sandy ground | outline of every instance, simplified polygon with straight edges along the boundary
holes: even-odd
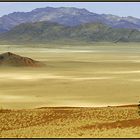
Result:
[[[140,138],[140,117],[138,113],[138,106],[124,106],[122,107],[105,107],[91,108],[83,107],[85,108],[75,107],[52,107],[48,108],[46,107],[38,109],[18,110],[0,110],[0,124],[1,122],[0,129],[0,137],[3,138]]]
[[[112,137],[116,138],[125,137],[129,138],[132,137],[140,137],[140,119],[137,106],[109,107],[106,106],[112,106],[137,104],[140,100],[140,87],[139,89],[140,81],[140,49],[139,44],[135,43],[113,44],[100,44],[82,45],[84,46],[58,45],[43,44],[37,45],[0,45],[0,52],[2,53],[8,51],[32,58],[33,59],[43,61],[46,65],[46,67],[40,68],[24,68],[0,67],[0,137],[14,137],[16,138],[21,137],[25,138],[40,137],[80,137],[99,138]]]
[[[9,67],[5,68],[1,67],[0,70],[0,107],[6,109],[10,108],[19,109],[30,109],[38,107],[47,106],[73,106],[86,107],[116,105],[131,104],[135,104],[139,102],[140,98],[140,91],[139,86],[140,78],[140,53],[139,44],[124,44],[107,44],[96,44],[84,46],[56,45],[51,45],[49,44],[37,46],[15,45],[0,45],[0,52],[2,53],[8,51],[24,56],[30,57],[33,59],[43,61],[47,66],[43,68],[13,68]]]

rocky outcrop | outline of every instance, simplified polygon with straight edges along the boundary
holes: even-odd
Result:
[[[23,57],[10,52],[5,52],[7,53],[0,54],[0,66],[17,66],[32,67],[38,67],[43,66],[43,63],[32,59],[27,57]]]

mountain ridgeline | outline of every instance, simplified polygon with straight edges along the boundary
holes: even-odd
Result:
[[[22,23],[40,22],[45,21],[54,22],[62,25],[71,26],[75,26],[80,25],[86,23],[100,23],[108,25],[111,27],[116,28],[121,28],[138,29],[139,31],[140,27],[140,19],[133,17],[130,16],[126,17],[121,17],[113,15],[107,14],[99,14],[91,12],[85,9],[81,9],[72,7],[62,7],[56,8],[50,7],[46,7],[44,8],[38,8],[33,10],[29,12],[14,12],[4,16],[0,17],[0,32],[4,32],[8,31],[14,27]]]
[[[93,13],[85,9],[81,9],[72,7],[61,7],[59,8],[47,7],[45,8],[38,8],[33,10],[29,12],[16,12],[0,17],[0,43],[14,42],[19,43],[31,43],[35,42],[40,43],[44,43],[50,41],[64,41],[68,40],[72,41],[101,42],[140,42],[140,19],[129,16],[127,17],[121,17],[113,15],[103,14],[99,14]]]
[[[21,24],[15,27],[9,31],[4,33],[0,35],[0,41],[4,41],[21,42],[39,42],[37,43],[59,40],[66,40],[95,42],[139,42],[140,40],[140,31],[139,31],[135,29],[115,28],[113,28],[107,25],[100,23],[91,23],[83,24],[75,26],[72,27],[63,25],[56,23],[49,22],[43,21],[45,22],[25,23]]]

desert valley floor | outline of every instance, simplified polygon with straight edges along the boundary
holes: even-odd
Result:
[[[0,54],[8,51],[37,60],[44,62],[47,66],[38,68],[12,67],[0,67],[0,106],[1,107],[0,114],[0,137],[140,137],[139,130],[140,132],[140,117],[138,113],[138,107],[132,104],[137,104],[140,100],[140,44],[136,43],[121,43],[115,44],[103,43],[95,44],[88,45],[85,44],[81,45],[56,45],[52,44],[40,45],[1,45],[0,50]],[[117,107],[114,106],[131,105],[133,106]]]

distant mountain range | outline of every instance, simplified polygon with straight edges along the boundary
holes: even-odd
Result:
[[[85,9],[81,9],[70,7],[61,7],[59,8],[48,7],[44,8],[38,8],[29,12],[16,12],[0,17],[0,32],[4,32],[9,30],[18,25],[22,23],[39,22],[44,21],[55,22],[64,25],[70,26],[74,26],[79,25],[85,23],[95,23],[99,22],[105,24],[106,24],[114,28],[123,28],[140,29],[140,19],[129,16],[127,17],[121,17],[113,15],[103,14],[99,14],[93,13]]]
[[[127,29],[117,28],[113,28],[107,25],[100,23],[89,23],[76,26],[72,27],[70,27],[58,24],[59,23],[54,23],[48,22],[44,21],[46,22],[26,23],[24,23],[19,25],[7,32],[2,34],[0,37],[0,40],[7,40],[11,42],[41,42],[43,43],[51,41],[65,40],[78,41],[97,42],[139,42],[140,40],[140,31],[139,31],[135,29]]]
[[[44,8],[38,8],[29,12],[16,12],[0,17],[0,30],[1,34],[0,37],[0,41],[7,40],[25,42],[23,41],[43,42],[52,40],[64,40],[64,39],[88,41],[110,41],[117,42],[121,41],[125,42],[132,41],[137,42],[135,41],[140,41],[140,19],[128,16],[129,17],[121,17],[113,15],[92,13],[85,9],[81,9],[70,7],[63,7],[57,8],[48,7]]]

